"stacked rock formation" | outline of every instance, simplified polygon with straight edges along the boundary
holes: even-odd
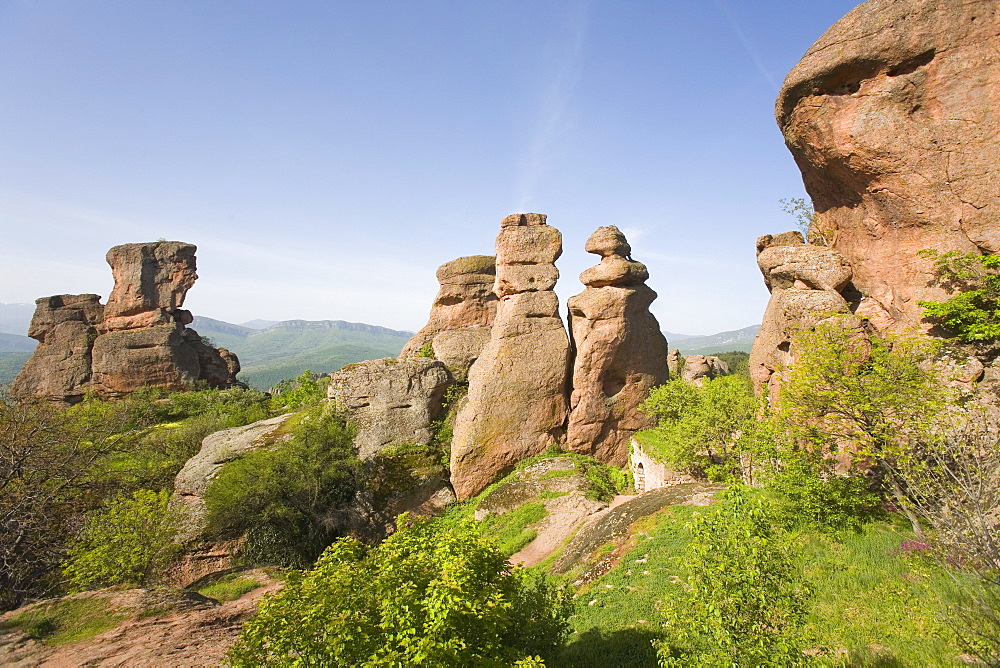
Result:
[[[12,385],[14,391],[42,396],[61,402],[76,403],[89,389],[106,398],[121,397],[146,384],[179,391],[201,380],[216,388],[238,384],[239,361],[230,351],[206,346],[196,332],[184,326],[192,321],[191,313],[180,308],[187,292],[196,280],[195,246],[175,241],[119,245],[108,251],[107,259],[116,281],[107,305],[102,307],[97,295],[64,295],[38,299],[29,334],[41,344]]]
[[[569,340],[558,311],[558,299],[553,289],[559,274],[554,264],[563,249],[560,231],[548,225],[544,214],[528,213],[508,216],[503,219],[496,243],[496,275],[494,291],[499,300],[489,340],[469,372],[469,390],[467,402],[456,418],[451,455],[452,484],[459,499],[476,494],[521,460],[539,453],[563,439],[567,412],[567,381],[570,352]]]
[[[494,256],[470,256],[458,258],[441,266],[436,274],[440,287],[433,304],[427,325],[406,343],[400,355],[401,359],[426,356],[429,351],[433,357],[445,363],[459,380],[464,380],[473,364],[490,338],[490,331],[496,313],[497,297],[493,291],[496,272]]]
[[[777,122],[799,167],[817,214],[817,228],[853,270],[852,289],[855,313],[869,317],[877,328],[901,331],[927,326],[917,300],[941,300],[949,294],[936,283],[933,262],[916,254],[924,248],[967,253],[1000,252],[1000,179],[996,178],[1000,159],[1000,116],[996,102],[1000,97],[1000,52],[995,47],[1000,21],[995,0],[870,0],[856,7],[822,35],[787,76],[776,103]]]
[[[679,374],[682,379],[700,386],[704,385],[705,381],[729,374],[730,370],[728,364],[718,357],[693,354],[686,356],[683,368]]]
[[[443,362],[425,358],[401,359],[388,358],[367,361],[349,365],[331,375],[327,396],[351,415],[351,421],[359,428],[355,441],[360,459],[367,460],[388,446],[408,443],[429,444],[433,436],[429,423],[440,413],[445,392],[454,380]]]
[[[851,269],[837,251],[829,248],[805,243],[800,232],[788,232],[776,236],[766,235],[759,238],[757,244],[757,262],[771,295],[760,329],[755,339],[749,362],[751,376],[756,393],[767,391],[772,397],[780,380],[780,371],[792,363],[791,341],[797,331],[810,327],[831,314],[849,312],[848,302],[841,293],[850,283]]]
[[[651,388],[668,380],[667,343],[649,307],[657,294],[645,284],[649,274],[644,264],[630,260],[631,249],[624,235],[614,225],[597,228],[586,242],[586,251],[602,256],[601,263],[583,272],[580,277],[587,290],[569,299],[570,329],[576,354],[573,369],[571,400],[566,442],[570,451],[589,455],[614,466],[622,466],[627,462],[629,440],[635,431],[651,426],[647,417],[637,409]]]

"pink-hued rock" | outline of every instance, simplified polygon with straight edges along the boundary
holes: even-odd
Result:
[[[949,294],[936,283],[932,260],[916,255],[922,249],[979,253],[1000,251],[1000,144],[996,139],[1000,126],[1000,51],[996,47],[1000,18],[994,0],[870,0],[856,7],[822,35],[787,76],[776,103],[776,117],[816,209],[818,229],[852,270],[851,287],[858,313],[868,316],[877,328],[903,331],[926,326],[918,300],[941,300]]]
[[[527,213],[508,216],[503,220],[496,244],[496,278],[494,289],[499,301],[489,341],[470,370],[468,399],[456,419],[451,454],[452,484],[459,499],[475,495],[522,460],[539,453],[563,439],[567,412],[566,394],[569,359],[569,340],[558,311],[558,299],[552,289],[558,274],[553,264],[561,253],[561,233],[547,225],[544,214]]]
[[[729,365],[718,357],[695,354],[687,356],[680,377],[687,381],[702,386],[706,379],[710,380],[730,373]]]
[[[143,386],[150,385],[175,390],[185,389],[202,380],[212,387],[238,386],[239,361],[232,352],[206,345],[195,331],[184,327],[193,320],[190,312],[180,309],[186,293],[196,279],[195,246],[178,242],[156,242],[116,246],[106,254],[116,282],[107,306],[101,306],[98,295],[63,295],[39,299],[28,335],[41,342],[11,387],[17,392],[42,396],[64,403],[76,403],[89,389],[106,398],[122,397]]]
[[[582,272],[580,279],[588,288],[569,300],[570,328],[576,355],[573,368],[570,413],[567,430],[567,448],[571,451],[586,454],[612,466],[622,466],[627,462],[629,440],[635,431],[651,426],[648,418],[637,409],[651,388],[668,380],[667,345],[656,319],[648,309],[657,294],[643,283],[649,275],[645,266],[628,258],[630,248],[623,234],[614,225],[599,228],[588,240],[586,250],[602,256],[601,264]]]
[[[467,256],[444,264],[436,271],[440,288],[433,304],[427,325],[408,341],[399,358],[411,358],[426,354],[426,346],[430,346],[434,357],[448,366],[459,380],[463,380],[489,339],[491,327],[496,314],[497,298],[493,291],[496,273],[494,256]]]

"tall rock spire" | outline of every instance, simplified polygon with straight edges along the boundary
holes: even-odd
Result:
[[[561,232],[546,224],[545,214],[525,213],[504,217],[496,243],[496,277],[493,290],[499,300],[490,339],[470,371],[468,401],[456,419],[451,454],[452,483],[458,498],[467,498],[479,492],[523,459],[540,453],[563,438],[567,412],[567,381],[570,352],[569,340],[559,314],[558,299],[553,290],[559,274],[554,263],[563,250]]]
[[[600,264],[584,271],[579,278],[587,289],[569,300],[570,330],[576,354],[572,379],[571,411],[567,431],[567,446],[570,451],[590,455],[607,464],[621,467],[628,461],[628,441],[634,432],[650,425],[638,407],[651,388],[667,380],[667,343],[649,307],[657,294],[644,284],[649,274],[644,264],[630,260],[631,249],[624,235],[614,225],[597,228],[586,242],[586,251],[602,256]]]

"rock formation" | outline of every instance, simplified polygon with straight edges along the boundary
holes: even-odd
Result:
[[[102,319],[103,310],[97,294],[61,295],[38,299],[28,334],[40,343],[11,386],[15,393],[42,396],[75,404],[82,399],[91,379],[92,347],[97,335],[97,327]]]
[[[855,313],[870,317],[876,328],[902,330],[924,325],[918,300],[942,300],[948,293],[934,282],[933,261],[916,255],[922,249],[979,253],[1000,251],[1000,179],[996,178],[1000,157],[998,100],[1000,96],[1000,52],[995,47],[1000,21],[994,0],[869,0],[855,8],[823,34],[788,75],[776,103],[776,117],[817,211],[817,228],[854,271],[848,291]]]
[[[696,354],[686,356],[683,369],[681,370],[680,377],[687,381],[702,386],[706,379],[710,380],[730,373],[728,364],[716,356],[708,356]]]
[[[554,264],[562,250],[561,233],[546,223],[546,215],[527,212],[504,217],[496,243],[496,275],[494,291],[499,300],[490,338],[479,358],[469,371],[469,390],[467,402],[456,418],[451,455],[452,483],[459,498],[467,498],[479,492],[521,460],[539,453],[563,439],[567,412],[567,381],[570,352],[569,340],[558,311],[558,299],[553,289],[559,274]]]
[[[433,357],[445,363],[460,380],[464,380],[473,364],[490,338],[490,330],[496,313],[497,297],[492,290],[496,273],[494,256],[479,256],[460,257],[441,266],[436,274],[440,287],[433,304],[427,325],[406,343],[400,355],[401,359],[425,355],[429,345]]]
[[[649,419],[637,409],[651,388],[668,380],[667,343],[648,307],[658,295],[644,283],[649,274],[644,264],[630,260],[631,249],[624,236],[614,225],[597,228],[586,242],[586,251],[601,256],[601,263],[583,272],[579,278],[587,289],[569,300],[570,330],[576,354],[573,369],[570,412],[567,430],[567,446],[570,451],[586,454],[612,466],[623,466],[627,462],[629,439],[635,431],[651,426]]]
[[[239,361],[231,352],[206,345],[194,330],[184,327],[192,321],[191,313],[181,309],[186,293],[196,279],[195,246],[178,242],[157,242],[116,246],[106,254],[116,282],[107,305],[102,307],[97,295],[63,295],[38,299],[29,335],[41,344],[12,385],[15,391],[69,403],[77,402],[89,389],[104,397],[121,397],[146,384],[178,390],[203,380],[213,387],[227,387],[238,383]]]
[[[780,371],[791,363],[792,357],[790,349],[792,337],[799,329],[811,327],[832,313],[849,311],[849,304],[840,291],[850,284],[851,270],[838,252],[829,248],[805,243],[800,232],[788,232],[776,236],[766,235],[759,238],[757,244],[757,261],[771,296],[764,315],[761,328],[756,336],[749,360],[750,374],[756,392],[768,391],[772,397],[780,378]]]
[[[359,428],[355,441],[361,460],[369,459],[386,447],[405,443],[429,444],[432,440],[431,421],[440,413],[445,392],[454,380],[443,362],[425,358],[403,359],[386,358],[352,364],[331,375],[327,396],[350,414],[351,421]]]

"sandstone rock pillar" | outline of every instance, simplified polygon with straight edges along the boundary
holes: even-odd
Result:
[[[427,325],[408,341],[400,355],[401,359],[422,356],[428,345],[433,357],[447,365],[459,380],[465,380],[469,369],[479,356],[490,337],[490,332],[496,311],[497,298],[493,291],[496,273],[495,256],[479,256],[459,257],[441,266],[436,274],[440,287],[433,304]]]
[[[627,462],[629,440],[635,431],[651,426],[647,417],[637,409],[651,388],[668,380],[667,343],[649,306],[658,295],[644,283],[649,274],[644,264],[630,260],[631,249],[624,236],[615,226],[600,227],[586,242],[586,251],[602,256],[600,264],[585,271],[579,278],[586,286],[586,291],[569,299],[570,329],[576,356],[574,364],[570,414],[567,432],[567,447],[571,451],[589,455],[608,465],[622,466]]]
[[[496,275],[494,291],[499,300],[490,339],[469,372],[469,390],[467,402],[456,418],[451,455],[452,483],[458,498],[467,498],[479,492],[521,460],[539,453],[563,439],[567,414],[567,381],[570,349],[568,337],[558,311],[558,299],[553,290],[559,273],[553,262],[562,254],[562,240],[559,231],[548,225],[544,214],[526,213],[504,217],[496,243]]]

